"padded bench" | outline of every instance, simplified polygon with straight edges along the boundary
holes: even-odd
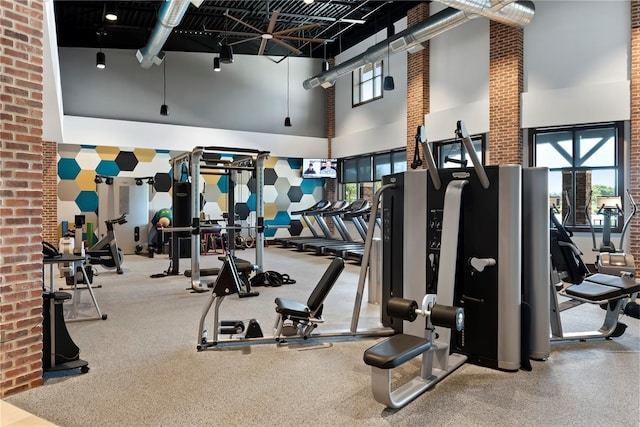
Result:
[[[634,279],[602,274],[595,274],[586,278],[581,284],[569,286],[565,290],[567,295],[572,296],[596,303],[616,299],[640,291],[640,285]]]
[[[371,366],[372,372],[372,391],[375,399],[390,408],[401,408],[422,393],[440,379],[432,376],[430,370],[425,378],[420,375],[393,390],[391,389],[392,381],[392,370],[406,362],[432,349],[432,345],[430,341],[424,338],[410,335],[397,334],[367,349],[364,354],[363,359],[366,364]],[[425,360],[423,356],[422,365],[425,372]]]
[[[365,351],[363,358],[366,364],[372,366],[382,369],[391,369],[397,367],[430,349],[431,342],[423,338],[415,336],[403,334],[397,334],[371,347]]]

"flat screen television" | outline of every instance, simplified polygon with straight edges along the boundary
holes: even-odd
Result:
[[[302,178],[329,178],[333,179],[337,178],[337,159],[306,158],[303,161]]]

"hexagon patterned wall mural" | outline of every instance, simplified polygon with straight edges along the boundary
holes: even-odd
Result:
[[[72,224],[76,214],[84,214],[89,222],[99,221],[98,200],[94,179],[96,175],[119,177],[153,177],[153,187],[149,192],[149,219],[160,209],[171,207],[171,190],[173,177],[170,160],[181,152],[167,150],[137,149],[84,145],[58,144],[58,222],[67,221]],[[301,179],[302,158],[279,158],[271,156],[265,162],[263,197],[265,203],[264,216],[266,224],[289,227],[268,229],[265,233],[266,238],[295,236],[310,234],[300,217],[291,213],[310,207],[323,197],[323,182],[319,179]],[[221,219],[228,208],[229,181],[227,176],[203,175],[200,189],[204,202],[203,213],[207,219]],[[233,189],[239,223],[251,226],[256,225],[256,181],[249,172],[239,172]]]

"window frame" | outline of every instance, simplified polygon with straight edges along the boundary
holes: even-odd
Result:
[[[340,197],[346,199],[346,186],[355,186],[355,199],[362,198],[367,188],[373,188],[373,194],[380,187],[381,179],[376,180],[375,166],[376,166],[375,158],[384,155],[389,155],[389,165],[391,170],[390,174],[407,171],[406,152],[406,147],[348,157],[339,159],[339,179]],[[349,162],[355,162],[356,168],[356,175],[355,180],[346,181],[345,177],[349,171],[345,164]],[[394,157],[401,153],[403,154],[404,161],[402,170],[396,170]],[[368,176],[360,176],[360,161],[369,162],[369,172]],[[348,192],[353,192],[353,189]]]
[[[588,224],[576,224],[576,211],[584,211],[584,206],[576,207],[576,177],[575,172],[601,170],[616,170],[615,189],[615,196],[621,197],[625,211],[628,201],[626,197],[624,182],[625,170],[624,153],[625,129],[623,120],[614,122],[608,122],[562,126],[529,128],[527,134],[529,165],[533,167],[537,164],[536,135],[553,132],[566,132],[571,133],[572,149],[572,156],[571,165],[566,167],[549,168],[550,172],[571,171],[571,184],[572,192],[570,196],[571,210],[571,218],[564,227],[573,232],[590,232],[591,228]],[[614,151],[614,165],[606,166],[576,166],[576,153],[580,152],[576,135],[581,132],[608,128],[615,128]],[[626,211],[624,216],[619,219],[611,229],[611,233],[620,233],[626,216]],[[593,229],[597,231],[602,231],[602,224],[595,224],[592,216],[591,221]]]
[[[442,168],[442,165],[440,165],[441,153],[443,148],[448,145],[457,144],[461,144],[462,142],[460,138],[454,138],[446,140],[435,141],[431,144],[433,145],[435,161],[438,168]],[[470,135],[473,144],[479,140],[481,144],[481,152],[480,158],[482,165],[486,165],[487,141],[487,133],[483,133],[479,134]],[[474,167],[471,164],[467,164],[467,167]],[[458,167],[464,167],[459,165]]]
[[[355,70],[351,73],[352,77],[352,89],[351,93],[352,97],[352,108],[353,108],[384,98],[383,81],[385,76],[384,73],[384,60],[375,61],[373,64],[367,64]],[[365,100],[362,99],[363,87],[367,82],[372,82],[373,86],[373,93],[372,97]],[[367,65],[372,65],[372,77],[366,80],[362,80],[363,73]],[[380,75],[376,75],[376,71],[379,67],[380,71]],[[358,98],[356,101],[356,86],[358,89]],[[379,96],[375,96],[376,88],[379,92]]]

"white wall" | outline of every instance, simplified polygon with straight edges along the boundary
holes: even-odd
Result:
[[[524,52],[525,92],[522,96],[522,124],[524,128],[546,126],[565,125],[630,119],[629,73],[630,5],[628,0],[608,0],[603,1],[537,1],[534,20],[524,29]]]
[[[62,142],[62,115],[63,109],[58,56],[57,51],[57,40],[55,24],[54,8],[52,0],[45,0],[44,4],[43,27],[43,124],[43,141]]]
[[[332,142],[332,156],[338,158],[402,147],[406,146],[406,124],[407,108],[406,104],[407,82],[407,68],[406,51],[390,55],[390,73],[394,77],[395,91],[384,91],[382,99],[352,108],[352,80],[349,74],[335,81],[335,111],[336,135]],[[368,48],[386,39],[386,28],[365,41],[345,51],[336,57],[336,65],[344,62],[362,53]],[[395,33],[402,31],[406,28],[406,18],[395,23]],[[384,74],[387,74],[387,59],[384,58],[385,65]]]
[[[257,149],[268,151],[274,156],[283,157],[325,157],[327,152],[327,143],[325,138],[319,138],[290,135],[280,135],[186,126],[118,120],[73,116],[64,116],[64,143],[139,148],[146,148],[188,151],[197,146],[210,146]]]

